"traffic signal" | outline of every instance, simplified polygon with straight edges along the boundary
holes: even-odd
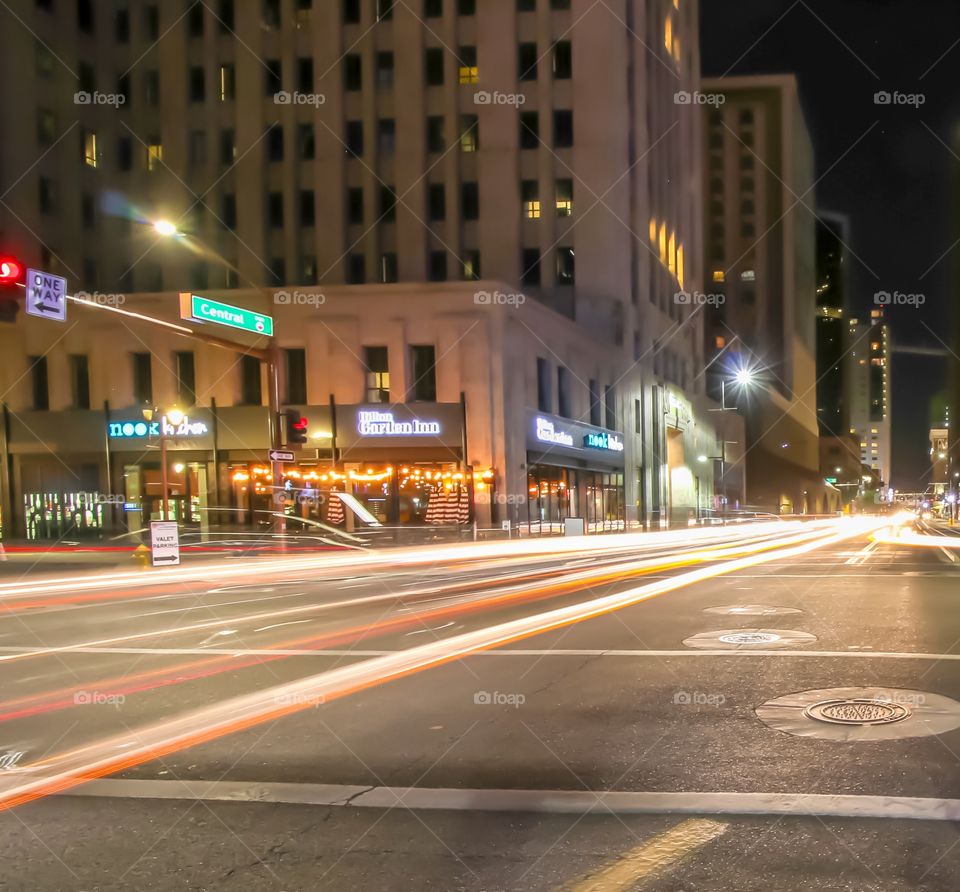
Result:
[[[0,255],[0,322],[15,323],[18,310],[22,284],[24,279],[24,266],[20,261],[12,257]]]
[[[286,421],[286,445],[291,446],[305,445],[308,441],[308,420],[300,414],[299,410],[293,409],[287,409],[284,414]]]

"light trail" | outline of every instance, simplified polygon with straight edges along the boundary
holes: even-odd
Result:
[[[88,779],[102,776],[314,706],[321,699],[326,702],[485,651],[623,609],[677,589],[771,561],[795,558],[877,529],[876,519],[860,519],[842,524],[840,530],[820,530],[820,534],[803,542],[707,566],[622,592],[487,627],[414,647],[398,653],[376,657],[261,691],[236,697],[211,707],[199,709],[143,729],[84,746],[5,773],[1,777],[0,806],[9,808],[68,788]]]

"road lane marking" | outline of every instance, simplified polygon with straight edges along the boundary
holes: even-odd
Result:
[[[824,651],[780,649],[760,649],[740,650],[714,649],[690,650],[588,649],[524,649],[502,648],[469,654],[466,658],[477,657],[545,657],[549,656],[586,657],[662,658],[667,657],[768,657],[863,658],[942,661],[960,661],[960,653],[943,654],[919,652],[879,652],[870,650]],[[387,650],[379,649],[274,649],[206,647],[202,648],[91,647],[72,649],[70,654],[101,654],[174,656],[205,655],[315,657],[379,657],[405,653],[406,649]],[[29,646],[0,646],[0,652],[21,653],[34,651]]]
[[[960,821],[960,799],[875,795],[842,795],[797,793],[669,792],[393,787],[277,782],[129,779],[96,779],[57,794],[74,797],[253,802],[389,809],[400,804],[414,810],[495,811],[559,814],[666,814],[870,818]]]
[[[874,550],[878,548],[880,543],[877,541],[871,541],[869,544],[844,562],[847,565],[852,565],[865,564]]]
[[[612,892],[631,888],[655,874],[664,872],[686,857],[726,832],[729,825],[715,820],[705,819],[689,819],[628,852],[599,870],[586,875],[583,879],[565,886],[570,892]]]

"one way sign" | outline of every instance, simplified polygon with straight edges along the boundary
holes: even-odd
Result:
[[[64,322],[66,317],[66,306],[67,284],[66,279],[33,269],[28,269],[26,279],[26,313],[41,318]]]

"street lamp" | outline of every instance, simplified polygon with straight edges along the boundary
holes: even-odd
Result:
[[[162,512],[161,519],[165,521],[169,518],[168,471],[167,466],[167,441],[165,433],[165,422],[169,421],[174,426],[179,425],[185,417],[184,412],[177,407],[173,407],[161,416],[158,423],[160,448],[162,500]],[[160,414],[158,409],[146,404],[142,410],[143,419],[150,424],[156,415]]]
[[[153,223],[153,228],[158,235],[165,237],[169,237],[178,235],[178,231],[176,227],[172,222],[165,220],[160,220]]]
[[[726,445],[735,445],[737,441],[727,441],[723,440],[720,442],[721,448],[721,452],[720,456],[709,456],[702,454],[698,456],[698,462],[704,464],[711,461],[720,461],[720,466],[721,511],[721,519],[725,526],[726,520],[727,494],[725,477],[726,459]]]

